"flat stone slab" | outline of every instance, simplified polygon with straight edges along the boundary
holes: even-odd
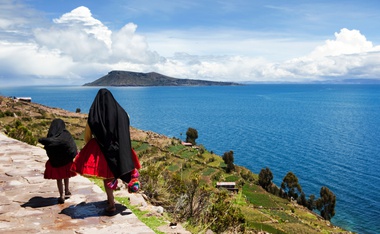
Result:
[[[135,216],[127,207],[121,204],[116,204],[116,212],[110,216],[103,211],[107,207],[106,200],[106,194],[101,189],[86,178],[79,175],[70,178],[70,189],[72,194],[70,198],[66,199],[64,204],[58,204],[57,199],[59,195],[55,180],[47,180],[43,178],[43,173],[45,168],[45,164],[48,158],[44,149],[26,144],[8,137],[0,132],[0,233],[89,233],[93,234],[102,233],[123,233],[146,234],[155,233]]]

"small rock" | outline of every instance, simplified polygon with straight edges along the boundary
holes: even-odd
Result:
[[[157,206],[159,207],[155,207],[157,208],[155,209],[157,213],[162,214],[164,212],[164,208],[161,206]]]

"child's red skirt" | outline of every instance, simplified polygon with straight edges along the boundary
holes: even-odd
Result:
[[[71,170],[84,176],[89,177],[97,177],[103,179],[109,179],[114,178],[113,174],[109,168],[106,160],[95,138],[93,138],[87,143],[81,151],[77,154],[71,167]]]
[[[64,166],[58,167],[52,167],[50,161],[48,160],[45,165],[45,169],[44,176],[45,179],[64,179],[76,176],[76,173],[72,171],[71,170],[72,162],[69,163]]]

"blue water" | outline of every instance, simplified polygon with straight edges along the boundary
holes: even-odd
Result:
[[[258,174],[263,167],[269,167],[274,175],[274,181],[278,186],[287,172],[292,171],[297,177],[307,197],[312,193],[318,197],[321,186],[327,186],[337,196],[336,213],[332,220],[334,224],[359,233],[380,233],[380,85],[246,85],[248,86],[214,87],[151,87],[143,88],[133,87],[109,88],[119,102],[130,115],[132,126],[145,130],[149,130],[172,137],[184,139],[189,126],[197,129],[199,137],[196,142],[205,146],[208,150],[220,155],[227,151],[233,150],[235,163],[248,168]],[[28,87],[0,88],[0,96],[31,96],[34,102],[73,111],[80,108],[83,113],[87,113],[99,87]]]

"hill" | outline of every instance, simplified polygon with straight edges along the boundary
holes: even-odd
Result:
[[[239,85],[238,83],[228,82],[218,82],[202,80],[186,79],[180,79],[167,76],[154,72],[146,73],[126,71],[111,71],[106,75],[92,82],[84,84],[84,86],[224,86]]]
[[[204,233],[208,228],[217,233],[230,233],[234,231],[240,233],[256,233],[264,231],[268,233],[350,233],[339,227],[336,227],[313,212],[295,202],[284,199],[269,193],[258,185],[258,175],[243,167],[236,165],[234,171],[226,173],[226,165],[222,157],[207,150],[201,145],[190,147],[182,144],[180,140],[162,135],[149,131],[144,131],[131,127],[132,146],[138,154],[143,167],[140,171],[141,191],[151,204],[164,207],[165,213],[164,217],[174,222],[182,222],[187,223],[186,229],[194,233]],[[35,140],[46,135],[51,122],[53,118],[60,118],[64,120],[68,129],[75,139],[79,149],[83,148],[83,135],[87,114],[75,113],[56,108],[52,108],[34,103],[18,101],[0,96],[0,130],[17,139],[22,138],[32,144],[36,144]],[[236,184],[237,193],[227,192],[216,188],[216,183],[221,182],[232,182]],[[146,212],[137,215],[143,222],[148,218]]]

